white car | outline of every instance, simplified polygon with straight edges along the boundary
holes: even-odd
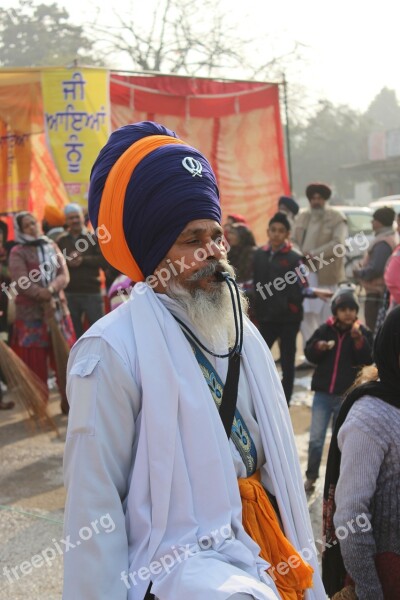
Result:
[[[369,203],[369,207],[374,211],[379,208],[386,206],[391,207],[395,211],[396,215],[400,215],[400,194],[396,195],[391,195],[379,198],[378,200]]]

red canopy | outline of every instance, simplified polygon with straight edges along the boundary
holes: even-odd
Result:
[[[266,224],[269,218],[277,209],[278,196],[290,193],[285,160],[279,105],[279,84],[256,82],[227,81],[173,76],[131,75],[112,74],[110,79],[111,116],[113,129],[129,123],[145,120],[157,121],[175,131],[178,135],[203,152],[211,161],[219,183],[223,211],[225,216],[230,213],[240,213],[245,216],[258,241],[264,241]]]

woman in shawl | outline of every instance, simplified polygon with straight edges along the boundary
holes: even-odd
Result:
[[[229,245],[228,260],[235,270],[236,276],[236,280],[245,293],[249,301],[249,316],[254,322],[254,288],[253,283],[254,255],[257,248],[256,242],[252,231],[243,223],[238,222],[232,224],[226,234],[226,237]]]
[[[400,596],[400,383],[400,306],[390,312],[377,334],[374,345],[375,376],[361,374],[365,382],[357,385],[348,393],[339,413],[329,452],[324,492],[324,533],[326,537],[326,545],[323,556],[323,580],[328,596],[336,599],[353,597],[362,600],[398,600]]]
[[[7,242],[8,228],[7,224],[4,221],[0,220],[0,285],[1,289],[10,284],[10,280],[8,264],[8,259],[10,248]],[[9,319],[10,315],[8,311],[11,306],[8,297],[5,293],[0,293],[0,339],[4,342],[8,343],[10,326],[9,325]],[[15,406],[13,401],[7,401],[3,400],[3,392],[0,384],[0,410],[6,410],[11,409]],[[0,367],[0,380],[4,382],[4,377]]]
[[[10,276],[12,281],[10,288],[15,296],[16,316],[11,339],[11,347],[24,362],[47,384],[48,374],[48,359],[54,364],[54,358],[49,329],[48,320],[54,316],[69,346],[76,340],[63,289],[69,282],[68,270],[61,252],[55,243],[45,236],[40,235],[38,222],[33,214],[25,211],[17,214],[15,220],[15,239],[17,243],[11,250],[9,261]],[[67,412],[67,408],[64,390],[60,390],[63,413]]]

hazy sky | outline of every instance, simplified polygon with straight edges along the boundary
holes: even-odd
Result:
[[[247,8],[249,22],[256,32],[271,34],[277,39],[281,38],[282,44],[295,41],[305,44],[304,53],[306,60],[299,73],[298,80],[309,88],[315,98],[324,97],[335,103],[342,103],[364,110],[384,86],[395,89],[400,99],[400,82],[398,60],[400,6],[393,0],[382,0],[373,3],[357,0],[337,0],[330,2],[319,0],[248,0],[241,2],[243,14]]]
[[[307,90],[308,101],[313,104],[324,98],[336,104],[342,103],[363,111],[384,86],[395,89],[400,99],[400,82],[398,58],[400,6],[393,0],[381,0],[376,3],[354,0],[336,0],[332,3],[320,0],[247,0],[240,2],[233,0],[221,0],[227,11],[227,18],[238,25],[238,36],[247,39],[251,37],[272,40],[277,54],[283,54],[291,49],[295,40],[303,45],[304,61],[288,74],[289,83],[302,84]],[[110,6],[122,12],[130,3],[142,20],[151,5],[155,5],[155,0],[112,0],[107,8],[102,0],[36,0],[36,3],[50,4],[54,2],[65,7],[75,22],[90,21],[95,6],[100,6],[104,20],[110,19]],[[208,19],[208,15],[202,14],[202,0],[197,3],[200,19]],[[15,0],[3,0],[2,7],[15,6]],[[259,49],[261,53],[270,46],[261,42]]]

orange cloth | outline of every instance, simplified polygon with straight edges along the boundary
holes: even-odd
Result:
[[[55,206],[50,205],[46,205],[44,210],[44,214],[43,218],[47,223],[51,227],[56,227],[60,226],[60,227],[64,226],[65,222],[65,218],[64,214],[60,209]]]
[[[260,481],[259,471],[249,478],[238,480],[240,493],[242,500],[242,517],[244,529],[260,547],[260,556],[270,564],[269,574],[273,579],[278,590],[283,600],[302,600],[306,589],[312,587],[312,580],[313,568],[305,562],[297,551],[287,539],[281,529],[274,509]]]
[[[99,239],[103,254],[107,261],[119,271],[129,276],[134,282],[144,281],[144,276],[131,253],[127,244],[123,228],[123,214],[126,189],[135,168],[149,153],[164,145],[178,144],[189,145],[180,139],[164,135],[151,135],[132,144],[119,158],[113,166],[107,178],[102,195],[98,219],[98,227],[105,226],[110,235],[107,241]]]

